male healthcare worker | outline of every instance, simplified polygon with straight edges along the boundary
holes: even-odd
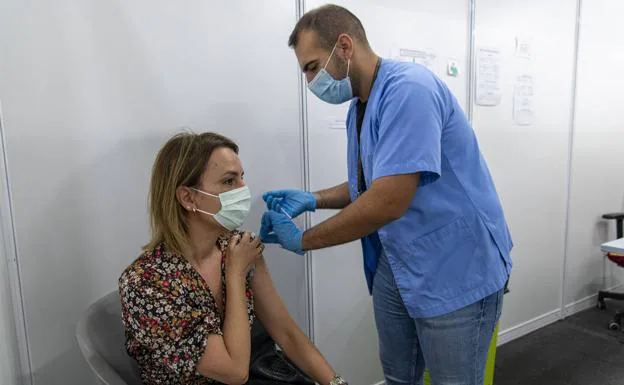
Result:
[[[379,340],[380,355],[387,385],[421,383],[425,366],[429,369],[433,385],[483,385],[485,366],[490,341],[501,312],[504,287],[510,274],[512,242],[496,190],[472,129],[458,102],[444,83],[424,67],[417,64],[381,59],[370,48],[363,26],[357,17],[342,7],[327,5],[308,12],[299,20],[289,40],[307,80],[310,91],[326,102],[336,104],[351,101],[347,117],[348,153],[348,182],[316,193],[288,190],[267,192],[264,197],[269,209],[262,219],[261,237],[268,243],[278,243],[297,254],[362,239],[365,275],[372,295]],[[342,209],[337,215],[304,232],[300,231],[290,218],[315,209]]]

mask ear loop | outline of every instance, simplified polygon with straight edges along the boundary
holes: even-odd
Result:
[[[325,67],[324,65],[323,69],[327,69],[326,68],[332,57],[336,49],[336,45],[335,44],[329,56],[327,61],[326,62]]]
[[[324,67],[325,70],[327,66],[336,49],[337,46],[335,44],[326,63]],[[346,76],[347,78],[349,77],[350,67],[350,59],[348,59],[347,62],[347,72]]]
[[[219,197],[218,195],[211,194],[207,192],[197,189],[198,188],[191,187],[191,189],[202,194],[212,197],[216,198],[220,198]]]
[[[193,207],[193,212],[195,213],[197,212],[214,217],[217,214],[210,213],[200,209],[194,208]]]
[[[190,188],[195,191],[210,197],[219,198],[219,196],[217,195],[211,194],[198,189],[193,187]],[[199,209],[195,207],[194,206],[192,210],[194,214],[195,213],[198,212],[203,214],[213,216],[213,217],[217,214],[210,213]]]

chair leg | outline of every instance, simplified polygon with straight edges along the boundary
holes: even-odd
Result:
[[[605,298],[606,292],[604,291],[599,291],[598,296],[598,308],[603,310],[606,309],[606,305]]]

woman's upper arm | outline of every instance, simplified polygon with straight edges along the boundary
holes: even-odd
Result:
[[[284,348],[284,345],[291,336],[291,332],[298,327],[290,315],[281,298],[274,286],[265,261],[262,259],[260,263],[256,264],[253,282],[253,290],[255,298],[255,305],[256,315],[264,327],[278,344]]]

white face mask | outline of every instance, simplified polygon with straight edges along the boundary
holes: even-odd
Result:
[[[251,195],[249,187],[245,186],[240,188],[225,192],[218,195],[214,195],[192,187],[192,189],[202,194],[217,198],[221,201],[221,209],[215,214],[204,211],[196,208],[193,210],[211,216],[224,227],[231,231],[238,229],[243,225],[249,213],[251,206]]]

